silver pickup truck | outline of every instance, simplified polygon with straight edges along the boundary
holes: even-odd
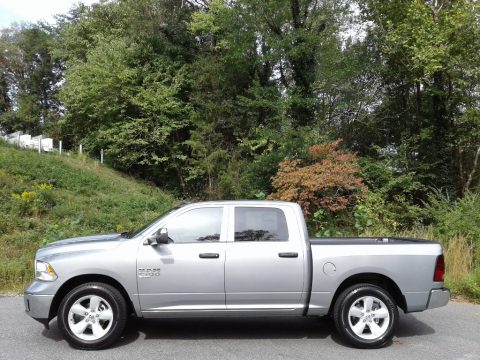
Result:
[[[353,346],[367,348],[383,346],[391,340],[399,320],[398,306],[405,312],[416,312],[447,305],[451,293],[442,286],[445,269],[441,246],[436,242],[393,238],[309,238],[301,208],[295,203],[263,201],[225,201],[195,203],[177,207],[135,232],[74,238],[55,242],[38,250],[35,260],[36,278],[25,291],[24,301],[27,314],[46,325],[56,316],[59,328],[68,342],[78,349],[97,349],[107,347],[120,337],[130,314],[146,318],[210,316],[318,316],[331,315],[338,332]]]

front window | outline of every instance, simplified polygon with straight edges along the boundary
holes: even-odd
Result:
[[[209,207],[207,208],[201,208],[190,210],[170,220],[165,226],[168,232],[168,236],[173,243],[213,242],[218,242],[220,239],[223,211],[223,207]]]

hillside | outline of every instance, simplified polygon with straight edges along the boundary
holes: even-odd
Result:
[[[119,173],[85,157],[47,154],[40,155],[33,151],[21,150],[0,143],[0,292],[21,291],[33,276],[33,257],[37,248],[43,244],[63,238],[94,233],[120,232],[134,228],[150,220],[173,205],[176,201],[173,197],[164,193],[157,188],[140,182]]]

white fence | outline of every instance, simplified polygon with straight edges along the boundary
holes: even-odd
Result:
[[[41,135],[33,137],[29,134],[25,134],[21,131],[16,132],[9,134],[5,134],[0,128],[0,139],[4,139],[8,143],[15,145],[21,148],[37,150],[39,153],[46,152],[57,152],[62,154],[62,139],[58,143],[58,148],[54,148],[54,142],[52,138],[45,137],[44,135]],[[99,155],[100,163],[104,163],[104,151],[102,148]],[[81,154],[83,153],[83,147],[81,143],[78,148],[78,153]],[[67,152],[67,155],[70,155],[70,152]]]
[[[36,149],[39,151],[50,152],[54,150],[53,143],[53,139],[46,137],[42,135],[32,137],[32,136],[28,134],[24,134],[20,131],[2,136],[4,140],[11,144],[17,145],[22,148],[32,149]]]

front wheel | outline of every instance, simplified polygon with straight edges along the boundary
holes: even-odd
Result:
[[[108,347],[120,337],[126,324],[127,314],[127,308],[125,299],[117,289],[107,284],[99,283],[88,283],[79,286],[70,291],[61,302],[58,313],[58,325],[66,340],[75,348],[92,350]]]
[[[388,292],[381,287],[369,284],[357,284],[346,289],[338,297],[334,307],[334,321],[337,331],[352,345],[359,348],[377,348],[386,345],[392,338],[395,330],[398,324],[398,309],[394,300]]]

